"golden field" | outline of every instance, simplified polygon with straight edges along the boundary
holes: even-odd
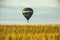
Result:
[[[0,40],[60,40],[60,24],[14,24],[12,25],[0,24]]]

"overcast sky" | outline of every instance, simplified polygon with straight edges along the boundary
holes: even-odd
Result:
[[[29,7],[33,9],[34,11],[33,15],[32,16],[29,21],[29,23],[31,23],[36,24],[34,23],[39,24],[60,24],[60,0],[0,0],[0,23],[27,23],[27,22],[26,18],[22,15],[22,9],[23,9],[27,7]]]

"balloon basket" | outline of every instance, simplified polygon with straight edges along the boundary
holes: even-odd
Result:
[[[29,20],[27,20],[27,23],[29,23]]]

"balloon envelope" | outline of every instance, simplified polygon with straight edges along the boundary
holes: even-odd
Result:
[[[30,8],[24,8],[22,11],[23,14],[26,19],[29,20],[33,13],[33,10]]]

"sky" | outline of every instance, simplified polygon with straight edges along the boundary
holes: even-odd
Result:
[[[27,23],[27,21],[25,17],[23,16],[22,11],[24,8],[28,7],[32,8],[34,12],[33,13],[32,17],[30,18],[29,23],[34,24],[60,24],[60,0],[0,0],[0,23],[8,23],[6,24],[11,23],[9,24],[13,23],[22,24],[23,23]]]

